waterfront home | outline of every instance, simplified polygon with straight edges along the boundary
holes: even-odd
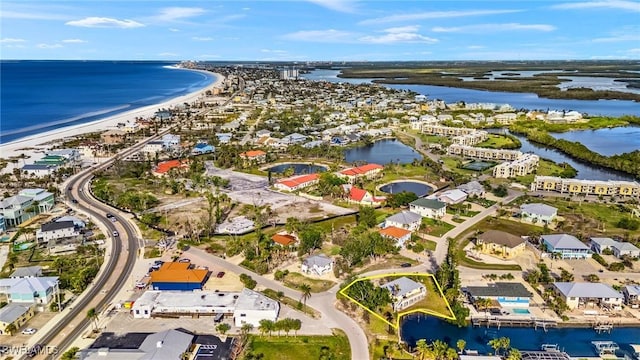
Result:
[[[187,162],[179,160],[170,160],[168,161],[161,162],[156,165],[156,167],[152,170],[152,174],[156,176],[164,176],[168,174],[172,169],[177,171],[189,168],[188,167]]]
[[[31,304],[35,304],[39,306],[47,305],[53,300],[55,295],[59,289],[58,277],[26,277],[22,278],[16,278],[0,279],[0,294],[6,295],[8,303]]]
[[[312,255],[306,258],[302,262],[301,267],[301,271],[306,274],[321,276],[332,271],[333,269],[334,261],[329,257],[323,254],[317,255]]]
[[[34,277],[38,277],[42,276],[42,267],[40,266],[30,266],[26,267],[22,267],[16,268],[12,274],[11,273],[10,278],[19,278]]]
[[[419,230],[422,220],[422,216],[414,212],[404,210],[385,219],[383,227],[384,228],[392,226],[413,231]]]
[[[462,290],[468,295],[471,302],[475,304],[478,299],[489,299],[497,303],[500,307],[517,308],[528,308],[533,295],[522,283],[516,282],[497,282],[483,286],[468,286]]]
[[[564,300],[568,307],[572,310],[577,308],[592,307],[596,306],[608,308],[619,309],[623,302],[623,295],[608,285],[600,283],[582,282],[555,282],[553,285],[554,291]]]
[[[45,243],[49,243],[52,241],[69,238],[72,238],[80,236],[79,228],[75,225],[73,221],[62,221],[58,222],[53,222],[42,224],[40,229],[36,233],[36,239],[39,244]]]
[[[392,303],[393,310],[397,312],[407,308],[425,298],[427,294],[426,288],[423,284],[410,279],[406,277],[401,277],[380,286],[389,291],[393,300],[393,305]]]
[[[362,205],[373,206],[377,206],[381,204],[387,198],[373,196],[369,191],[359,188],[350,184],[345,184],[341,186],[347,195],[347,202]]]
[[[285,233],[277,233],[272,236],[271,239],[274,243],[276,246],[285,247],[293,247],[298,241],[297,237],[293,235]]]
[[[420,216],[434,219],[441,218],[446,214],[446,203],[434,199],[420,198],[409,204],[409,210],[420,215]]]
[[[411,239],[412,231],[405,229],[393,226],[389,226],[377,231],[381,234],[381,236],[395,240],[397,246],[402,248],[406,245],[404,244]]]
[[[282,179],[279,180],[275,183],[274,187],[279,190],[292,192],[317,184],[319,181],[319,174],[315,173],[309,174],[297,175]]]
[[[457,189],[461,190],[468,194],[468,196],[471,196],[484,197],[486,191],[483,185],[474,179],[473,181],[463,184],[457,187]]]
[[[479,235],[476,239],[476,243],[480,248],[482,252],[490,254],[496,254],[506,258],[511,258],[524,252],[526,243],[521,237],[513,235],[509,233],[497,230],[489,230]]]
[[[553,254],[558,254],[563,259],[581,259],[590,258],[592,254],[590,248],[572,235],[564,234],[554,234],[552,235],[542,235],[542,239],[543,243],[546,247],[546,251]]]
[[[578,179],[571,179],[548,176],[535,176],[534,180],[531,184],[530,191],[552,191],[574,195],[617,196],[631,196],[635,197],[640,196],[640,183],[633,181],[629,181],[611,180],[607,181]]]
[[[520,211],[521,219],[534,223],[538,222],[546,224],[550,224],[556,218],[557,214],[557,208],[545,204],[539,203],[533,203],[529,204],[522,204],[520,207]]]
[[[201,142],[195,145],[191,152],[193,156],[194,155],[198,155],[212,153],[215,151],[215,147],[206,143]]]
[[[117,130],[109,130],[105,132],[104,132],[100,135],[102,142],[105,144],[111,145],[120,144],[124,143],[125,140],[127,135],[128,134],[123,131]]]
[[[495,149],[467,146],[466,145],[452,144],[447,149],[447,153],[450,155],[455,155],[463,157],[491,160],[513,161],[519,158],[523,155],[522,152],[515,150]]]
[[[453,189],[451,190],[447,190],[437,194],[436,193],[428,198],[434,198],[443,203],[448,204],[458,204],[464,202],[467,198],[468,194],[458,189]]]
[[[0,335],[14,335],[6,330],[9,325],[13,325],[17,331],[19,329],[36,314],[32,305],[24,305],[12,303],[7,305],[0,309]]]
[[[624,297],[625,303],[626,304],[633,308],[637,308],[640,307],[640,285],[627,285],[622,288],[622,292]]]
[[[337,175],[345,179],[350,183],[354,183],[357,179],[372,179],[378,177],[381,173],[384,168],[383,166],[378,164],[371,163],[365,165],[346,169],[339,172]]]
[[[67,149],[61,149],[49,150],[45,152],[45,156],[60,156],[66,159],[67,162],[77,162],[81,160],[81,154],[79,150],[77,149],[69,148],[65,148]]]
[[[606,250],[611,251],[612,254],[618,258],[626,255],[631,257],[636,258],[640,257],[640,249],[631,243],[627,242],[621,242],[614,240],[610,238],[598,238],[594,237],[590,239],[591,241],[591,247],[594,252],[598,254],[602,254]]]
[[[9,228],[17,226],[38,214],[51,210],[54,205],[54,194],[38,188],[32,189],[23,189],[16,195],[0,200],[0,215],[4,217],[5,226]]]
[[[245,165],[246,166],[252,164],[260,164],[266,162],[266,152],[265,152],[261,150],[251,150],[249,151],[243,152],[239,154],[239,156],[243,161]]]

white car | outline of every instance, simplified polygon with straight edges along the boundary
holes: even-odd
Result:
[[[118,237],[119,235],[120,234],[116,231],[113,231],[113,237]]]
[[[36,333],[37,331],[37,329],[33,328],[27,328],[20,332],[24,335],[32,335]]]

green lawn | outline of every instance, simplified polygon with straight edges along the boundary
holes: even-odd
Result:
[[[272,289],[266,289],[261,292],[268,297],[278,301],[281,303],[285,304],[292,308],[303,312],[309,315],[314,318],[320,318],[320,313],[316,310],[312,308],[307,305],[303,305],[300,301],[300,299],[295,299],[285,296],[279,297],[276,291]]]
[[[481,147],[495,149],[514,149],[518,148],[520,144],[516,143],[513,138],[504,135],[494,134],[489,134],[488,139],[485,141],[477,144],[476,147]]]
[[[571,175],[574,169],[568,165],[565,167],[555,163],[555,162],[544,159],[540,159],[538,167],[535,173],[529,174],[524,176],[516,177],[516,181],[524,185],[529,185],[533,182],[536,175],[541,176],[555,176],[566,177],[566,175]],[[574,175],[569,177],[576,176]]]
[[[299,273],[291,272],[285,276],[283,283],[288,287],[294,289],[299,290],[301,285],[306,284],[311,287],[311,292],[315,293],[322,292],[326,291],[335,285],[335,282],[319,279],[315,279],[307,277]]]
[[[334,336],[251,336],[251,354],[263,354],[262,360],[287,360],[316,359],[351,360],[350,345],[346,335],[342,330],[334,329]]]
[[[396,268],[400,267],[401,264],[405,263],[409,263],[413,265],[419,264],[416,260],[411,259],[398,254],[395,254],[381,262],[366,267],[357,273],[358,274],[366,273],[372,271],[381,269]]]
[[[443,221],[427,218],[422,218],[422,224],[425,233],[430,235],[440,237],[455,227],[452,225]]]

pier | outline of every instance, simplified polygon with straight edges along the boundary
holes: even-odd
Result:
[[[473,327],[484,327],[488,328],[495,327],[499,329],[503,326],[510,327],[532,327],[537,330],[539,328],[545,331],[549,328],[553,327],[557,327],[556,321],[543,319],[530,318],[526,319],[507,317],[479,317],[473,318],[472,316],[471,321]]]
[[[594,326],[594,330],[599,334],[605,332],[610,333],[613,328],[613,324],[611,323],[595,323]]]

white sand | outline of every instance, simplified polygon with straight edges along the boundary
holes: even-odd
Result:
[[[209,75],[216,75],[216,81],[212,84],[198,91],[174,98],[162,103],[139,108],[87,123],[69,126],[33,135],[0,145],[0,158],[6,159],[23,154],[29,157],[23,163],[31,163],[39,158],[43,156],[42,151],[51,147],[50,143],[65,138],[76,136],[87,133],[103,131],[117,128],[117,123],[125,123],[129,121],[135,121],[136,118],[151,118],[160,109],[168,109],[184,103],[192,103],[202,96],[206,91],[216,87],[220,87],[225,78],[220,74],[203,71]],[[15,164],[9,163],[7,167],[0,172],[11,172]],[[201,71],[199,70],[185,69],[191,71]],[[22,161],[17,163],[21,165]]]

